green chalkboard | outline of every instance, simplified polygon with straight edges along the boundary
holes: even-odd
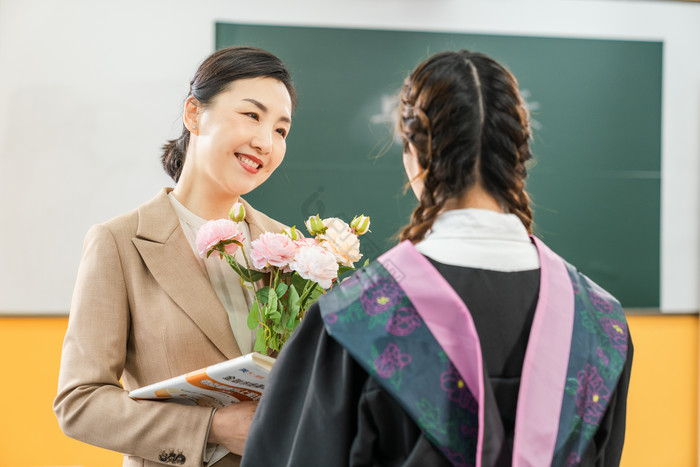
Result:
[[[216,26],[216,48],[249,44],[267,49],[282,58],[291,70],[300,97],[283,165],[261,188],[246,196],[256,207],[283,222],[300,226],[308,215],[350,217],[361,212],[372,217],[372,233],[363,238],[363,254],[372,259],[395,243],[394,234],[406,223],[415,204],[412,192],[404,193],[405,176],[402,167],[400,146],[393,141],[392,120],[394,98],[405,76],[421,61],[436,52],[464,48],[486,53],[510,68],[518,79],[532,116],[534,135],[532,147],[536,162],[531,168],[527,187],[534,201],[535,233],[567,260],[619,298],[626,308],[659,307],[660,222],[660,178],[662,43],[654,42],[349,29],[265,26],[221,23]]]

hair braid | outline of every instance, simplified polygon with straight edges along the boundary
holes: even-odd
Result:
[[[460,195],[479,178],[480,138],[480,125],[472,125],[474,121],[479,122],[482,118],[481,99],[478,93],[478,77],[467,60],[454,61],[454,53],[449,52],[437,55],[420,65],[405,81],[401,92],[400,113],[397,129],[404,142],[404,151],[408,151],[409,142],[415,149],[419,165],[423,169],[422,176],[423,188],[418,205],[412,214],[409,224],[402,229],[398,238],[416,243],[422,240],[448,201]],[[456,80],[451,78],[456,74],[460,77]]]
[[[474,59],[482,76],[484,102],[486,109],[482,139],[482,182],[486,190],[502,201],[509,212],[517,216],[529,232],[531,232],[533,215],[530,205],[530,199],[525,189],[525,180],[527,176],[526,163],[533,158],[529,148],[530,130],[527,113],[520,96],[516,79],[508,70],[490,58],[479,54]]]

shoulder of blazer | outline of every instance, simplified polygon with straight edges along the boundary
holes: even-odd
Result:
[[[160,243],[164,243],[169,239],[179,226],[180,222],[169,200],[168,195],[172,188],[163,188],[155,197],[137,208],[137,225],[135,235],[136,237]]]
[[[107,229],[119,244],[131,245],[132,239],[136,237],[159,243],[165,243],[172,235],[179,225],[179,220],[171,205],[167,195],[171,188],[164,188],[151,200],[130,211],[113,218],[99,225]]]
[[[117,236],[130,240],[134,237],[140,238],[164,244],[173,234],[180,224],[179,220],[169,200],[168,195],[172,188],[163,188],[154,198],[140,206],[136,209],[105,222],[104,225]],[[246,220],[251,228],[251,235],[254,239],[264,232],[271,232],[280,233],[286,226],[252,207],[246,200],[240,199],[246,210]]]

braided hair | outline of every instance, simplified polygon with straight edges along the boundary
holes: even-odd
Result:
[[[423,188],[418,205],[412,214],[409,224],[402,229],[399,239],[416,243],[422,240],[447,202],[461,196],[472,187],[480,185],[483,189],[501,203],[505,211],[516,215],[530,233],[532,226],[532,214],[529,197],[525,190],[526,162],[532,158],[529,146],[530,130],[527,113],[519,93],[516,79],[506,68],[484,54],[462,50],[457,52],[444,52],[434,55],[419,65],[405,80],[400,95],[398,131],[407,152],[409,143],[414,146],[422,173]]]

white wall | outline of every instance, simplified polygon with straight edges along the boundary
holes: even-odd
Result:
[[[67,313],[83,237],[89,226],[137,206],[170,182],[159,166],[160,145],[180,133],[179,115],[187,84],[200,60],[213,51],[215,20],[261,24],[402,29],[588,38],[656,40],[664,41],[662,160],[661,308],[671,312],[697,311],[699,307],[700,147],[700,8],[696,5],[662,2],[571,0],[544,1],[532,0],[313,0],[301,1],[165,0],[101,2],[90,0],[0,0],[0,220],[0,313]]]

